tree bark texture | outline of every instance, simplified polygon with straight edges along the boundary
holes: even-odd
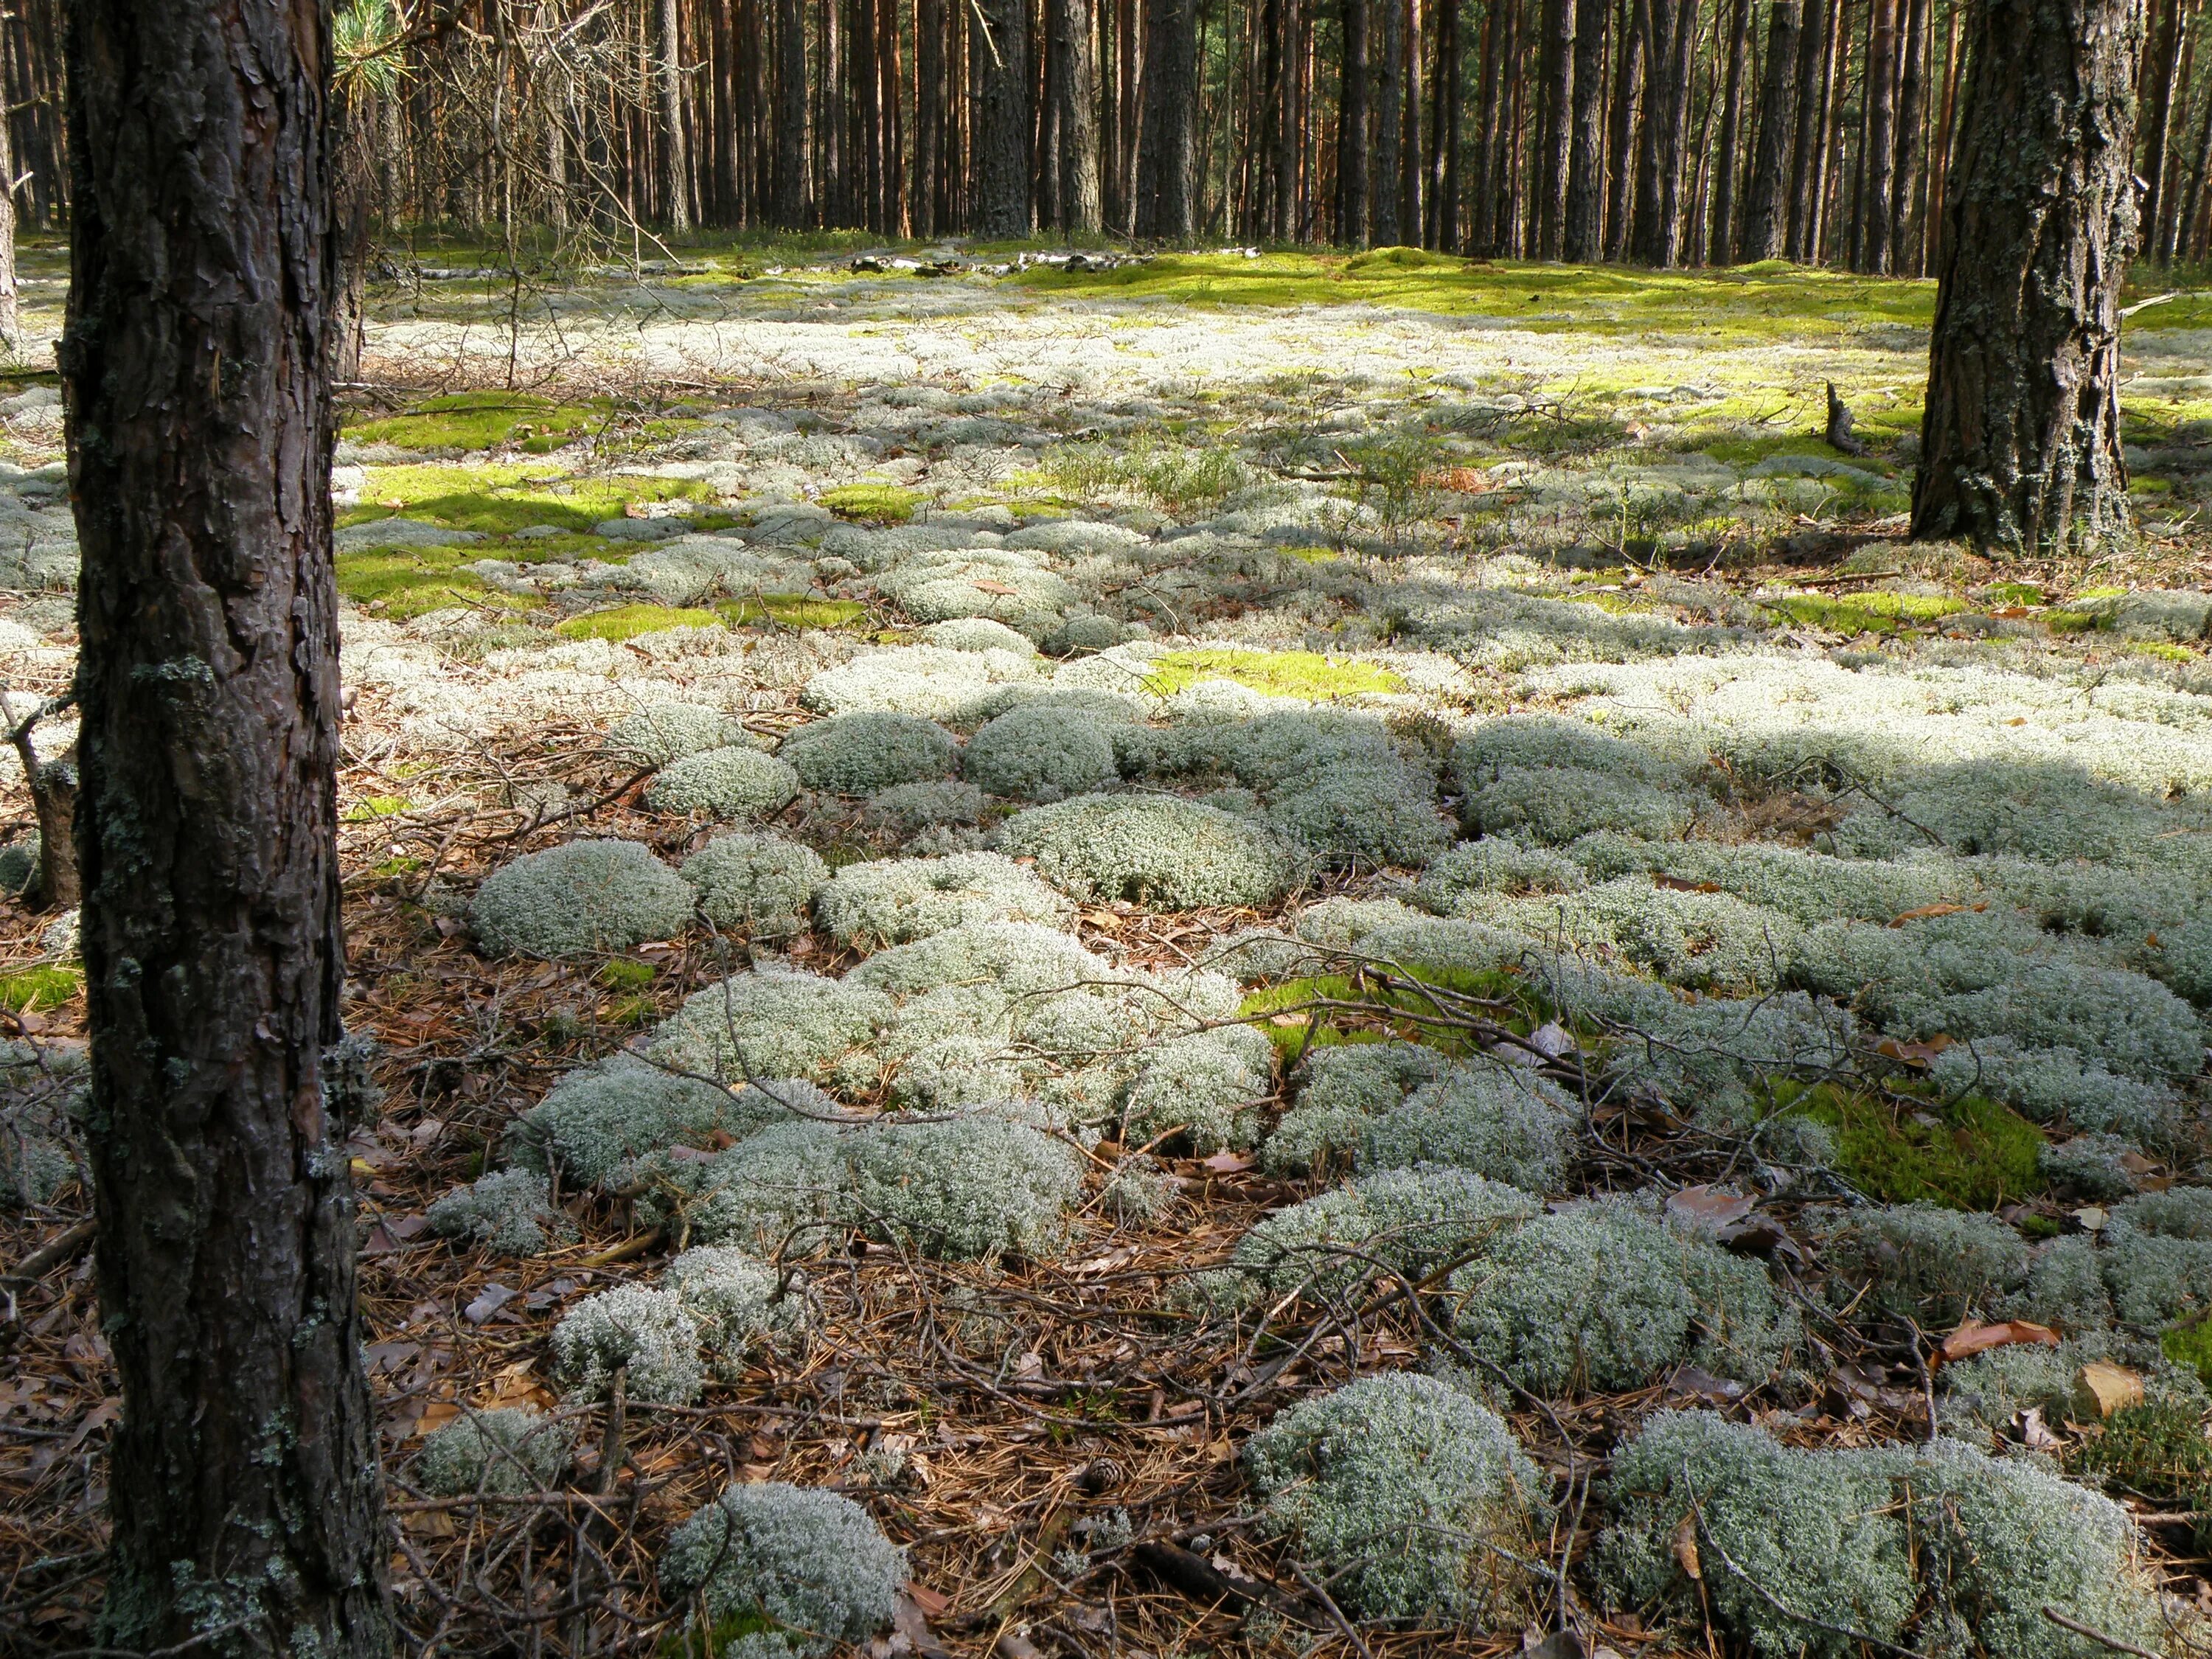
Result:
[[[1804,0],[1803,18],[1796,67],[1796,119],[1788,197],[1785,258],[1809,264],[1818,259],[1818,248],[1811,244],[1817,221],[1814,200],[1821,176],[1819,153],[1822,143],[1824,107],[1823,96],[1826,47],[1835,15],[1843,0]]]
[[[1406,76],[1406,0],[1380,0],[1381,55],[1376,82],[1375,137],[1370,233],[1377,246],[1392,246],[1403,242],[1401,170]]]
[[[776,121],[774,184],[775,223],[786,228],[799,228],[806,224],[809,186],[807,131],[808,82],[805,20],[801,0],[776,0],[777,40]]]
[[[1853,240],[1858,269],[1879,275],[1891,270],[1890,229],[1895,110],[1895,70],[1898,0],[1871,0],[1861,160],[1863,182]]]
[[[1438,0],[1438,24],[1431,145],[1434,154],[1431,200],[1434,222],[1431,246],[1446,252],[1459,252],[1462,240],[1461,199],[1463,156],[1462,128],[1463,115],[1464,38],[1463,0]]]
[[[2141,0],[1974,0],[1969,22],[1969,73],[1960,121],[1911,522],[1915,538],[1957,538],[2011,553],[2061,552],[2124,530],[2128,511],[2118,399],[2120,287],[2138,229],[2133,179],[2133,94],[2145,29]]]
[[[678,234],[689,232],[692,222],[690,195],[691,171],[684,125],[682,37],[677,0],[658,0],[658,65],[663,144],[665,210],[669,227]]]
[[[1059,140],[1059,186],[1057,195],[1061,230],[1073,235],[1096,236],[1103,226],[1091,0],[1050,0],[1053,33],[1052,48],[1059,57],[1060,71],[1054,81],[1061,99],[1055,124]]]
[[[1925,71],[1929,21],[1929,0],[1902,0],[1900,13],[1905,23],[1898,90],[1889,240],[1893,270],[1898,274],[1917,276],[1924,267],[1911,245],[1914,207],[1920,183],[1918,165],[1922,131],[1926,124]]]
[[[2140,213],[2147,242],[2154,237],[2164,199],[2171,128],[2175,107],[2183,31],[2186,26],[2186,0],[2161,0],[2157,29],[2149,42],[2149,58],[2144,67],[2145,96],[2142,116],[2142,163],[2140,171],[2146,185]]]
[[[1367,246],[1370,150],[1368,143],[1370,75],[1368,57],[1369,14],[1367,0],[1340,0],[1341,40],[1340,101],[1336,153],[1336,238],[1341,245],[1357,248]]]
[[[1562,255],[1571,262],[1596,262],[1604,255],[1605,89],[1609,6],[1607,0],[1577,0],[1572,94],[1571,152],[1562,237]]]
[[[1618,55],[1608,149],[1611,157],[1607,204],[1606,255],[1616,260],[1626,256],[1634,210],[1635,152],[1638,145],[1644,114],[1644,55],[1647,45],[1641,8],[1629,0],[1621,0],[1617,18],[1621,43]]]
[[[1774,0],[1770,16],[1766,59],[1740,252],[1745,262],[1755,262],[1781,258],[1786,240],[1789,206],[1784,191],[1790,170],[1790,148],[1795,131],[1796,64],[1802,31],[1802,0]]]
[[[1137,163],[1135,236],[1146,239],[1176,240],[1189,238],[1194,230],[1195,175],[1193,125],[1197,102],[1197,0],[1146,0],[1143,95]]]
[[[394,1642],[382,1581],[386,1538],[357,1310],[344,1095],[325,1088],[343,969],[334,828],[339,690],[330,492],[329,300],[336,277],[325,140],[329,12],[274,1],[79,0],[67,36],[74,276],[62,358],[80,545],[81,858],[100,1301],[124,1401],[108,1463],[112,1530],[100,1644],[125,1650],[390,1658]]]
[[[1030,231],[1031,88],[1027,52],[1028,34],[1024,0],[978,0],[978,12],[970,36],[971,71],[979,93],[975,105],[974,214],[975,232],[982,237],[1006,239],[1026,236]]]
[[[1539,259],[1555,260],[1561,257],[1565,237],[1565,200],[1572,151],[1577,14],[1576,0],[1544,0],[1544,27],[1540,71],[1544,87],[1544,117],[1541,143],[1538,153],[1538,232],[1534,253]]]

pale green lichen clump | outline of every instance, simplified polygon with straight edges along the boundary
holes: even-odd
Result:
[[[664,768],[647,787],[644,804],[655,811],[704,816],[724,820],[762,817],[788,804],[799,792],[799,781],[793,769],[783,761],[749,747],[730,746],[688,754]]]
[[[480,1411],[465,1407],[459,1416],[427,1437],[416,1462],[415,1482],[428,1497],[448,1498],[471,1495],[514,1496],[549,1487],[566,1471],[573,1452],[573,1428],[565,1422],[546,1420],[538,1411],[525,1407]]]
[[[509,1127],[506,1138],[507,1154],[518,1167],[544,1173],[557,1167],[565,1186],[596,1187],[617,1179],[632,1159],[676,1145],[706,1146],[720,1135],[742,1136],[788,1115],[769,1095],[752,1088],[727,1089],[701,1079],[679,1076],[628,1057],[616,1057],[568,1074]],[[807,1085],[783,1081],[768,1085],[779,1097]]]
[[[1615,1456],[1611,1474],[1611,1522],[1595,1556],[1604,1588],[1632,1605],[1662,1603],[1694,1627],[1703,1613],[1765,1659],[1842,1659],[1862,1650],[1861,1637],[1929,1655],[1977,1650],[1996,1659],[2089,1659],[2104,1649],[2042,1616],[2047,1605],[2122,1642],[2148,1643],[2159,1629],[2154,1588],[2139,1561],[2134,1525],[2117,1503],[2062,1480],[2028,1459],[1994,1459],[1960,1443],[1808,1451],[1784,1448],[1764,1431],[1702,1411],[1656,1415]],[[1680,1535],[1687,1515],[1705,1569],[1702,1586],[1682,1574]]]
[[[755,939],[773,940],[805,931],[805,915],[816,892],[830,878],[828,865],[812,848],[775,836],[738,831],[720,836],[683,862],[680,874],[697,892],[699,914],[716,927],[742,931]]]
[[[1516,1627],[1541,1597],[1528,1562],[1541,1557],[1547,1483],[1497,1413],[1441,1381],[1397,1372],[1367,1377],[1291,1408],[1246,1443],[1243,1457],[1273,1528],[1294,1535],[1302,1552],[1328,1566],[1337,1601],[1364,1618],[1442,1619],[1488,1628]]]
[[[709,1620],[720,1621],[752,1615],[766,1622],[768,1629],[749,1632],[719,1650],[744,1659],[817,1659],[841,1644],[861,1641],[890,1625],[907,1571],[904,1555],[859,1504],[839,1494],[775,1482],[732,1486],[675,1528],[660,1559],[661,1583],[676,1598],[698,1597]]]
[[[822,888],[814,899],[816,918],[836,942],[869,950],[921,939],[966,923],[1003,921],[1059,926],[1071,919],[1074,906],[1030,871],[998,853],[970,852],[940,858],[881,860],[848,865]]]
[[[622,950],[680,933],[693,917],[693,893],[690,885],[640,843],[619,840],[584,840],[519,858],[496,870],[482,883],[469,909],[469,920],[478,940],[489,952],[556,957]]]
[[[551,1205],[545,1176],[526,1169],[495,1171],[432,1202],[426,1213],[431,1230],[441,1236],[483,1243],[501,1255],[531,1255],[574,1238],[576,1229],[568,1217]]]
[[[1231,812],[1170,796],[1093,795],[1030,809],[1011,818],[1001,833],[1000,848],[1012,856],[1033,858],[1043,878],[1079,899],[1126,899],[1159,908],[1267,905],[1290,890],[1303,877],[1302,861],[1291,848],[1267,829]]]
[[[797,728],[785,740],[778,753],[807,789],[842,795],[870,795],[895,786],[947,778],[959,768],[959,749],[952,734],[933,720],[912,715],[882,712],[863,712],[835,716]]]
[[[1019,705],[985,724],[969,742],[963,762],[964,776],[990,794],[1029,801],[1052,801],[1098,788],[1118,776],[1114,744],[1099,720],[1085,711],[1047,703]]]
[[[690,703],[658,702],[645,705],[617,721],[608,732],[609,746],[631,763],[642,766],[664,767],[684,756],[744,743],[746,735],[740,721],[721,710]]]

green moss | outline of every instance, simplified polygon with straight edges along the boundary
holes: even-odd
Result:
[[[364,505],[341,514],[343,524],[368,522],[396,514],[492,535],[506,535],[526,526],[544,525],[586,534],[599,522],[621,516],[631,503],[681,501],[711,501],[714,492],[700,481],[631,475],[567,477],[556,461],[550,468],[510,463],[370,467],[360,495]]]
[[[746,1610],[703,1625],[695,1617],[690,1622],[665,1632],[654,1649],[655,1659],[721,1659],[726,1652],[748,1650],[748,1637],[775,1637],[782,1627],[757,1610]]]
[[[371,796],[363,798],[347,809],[343,816],[345,821],[354,823],[368,822],[397,815],[410,809],[413,804],[408,798],[402,796]]]
[[[678,628],[719,627],[723,620],[715,611],[694,608],[678,608],[641,603],[585,613],[559,623],[555,631],[562,637],[573,640],[599,639],[618,642],[647,633]]]
[[[1972,1095],[1957,1101],[1942,1112],[1905,1107],[1872,1095],[1851,1092],[1828,1083],[1806,1089],[1779,1083],[1776,1097],[1792,1109],[1828,1128],[1835,1135],[1839,1170],[1869,1195],[1890,1203],[1931,1202],[1959,1209],[1993,1211],[2000,1203],[2041,1190],[2037,1160],[2045,1138],[2036,1126],[2004,1107]]]
[[[2022,581],[2006,580],[1992,584],[1982,592],[1984,602],[1990,605],[2039,606],[2048,602],[2045,590],[2036,585]]]
[[[1206,679],[1229,679],[1266,694],[1321,702],[1358,694],[1393,692],[1403,689],[1403,679],[1389,671],[1370,664],[1337,661],[1313,652],[1209,648],[1173,652],[1155,659],[1145,684],[1157,695],[1169,695]]]
[[[1796,622],[1846,635],[1873,633],[1898,634],[1911,628],[1931,626],[1942,617],[1967,610],[1965,601],[1946,596],[1912,595],[1872,590],[1845,599],[1820,595],[1792,595],[1759,601],[1761,605]]]
[[[657,975],[657,969],[649,963],[635,958],[617,957],[609,960],[601,966],[598,976],[600,981],[610,988],[620,991],[640,991],[651,985]]]
[[[732,627],[769,622],[797,629],[827,629],[849,627],[866,617],[866,606],[858,600],[819,599],[799,594],[767,594],[718,605],[716,611]]]
[[[42,964],[0,974],[0,1006],[12,1012],[34,1012],[60,1006],[75,995],[82,984],[82,970],[73,967]]]
[[[2178,1323],[2163,1333],[2160,1340],[2160,1352],[2171,1361],[2194,1370],[2200,1378],[2212,1384],[2212,1320],[2202,1319]]]
[[[546,453],[588,431],[601,415],[587,406],[558,404],[548,398],[508,392],[479,392],[432,398],[398,416],[361,422],[348,428],[345,435],[356,441],[416,449],[484,450],[516,443],[530,453]]]
[[[2045,613],[2041,619],[2053,634],[2065,635],[2087,633],[2106,625],[2108,619],[2101,614],[2064,609],[2055,609]]]
[[[1413,990],[1386,988],[1363,976],[1322,975],[1299,977],[1254,992],[1239,1006],[1238,1018],[1255,1022],[1288,1065],[1309,1048],[1395,1039],[1420,1042],[1447,1054],[1463,1053],[1468,1047],[1463,1033],[1434,1022],[1440,1011],[1437,1001]],[[1522,1012],[1501,1021],[1524,1034],[1547,1013],[1527,984],[1511,973],[1414,963],[1405,971],[1419,982],[1467,996],[1508,1004]],[[1316,1001],[1355,1005],[1347,1008],[1312,1009]]]
[[[489,605],[510,609],[532,608],[533,602],[520,596],[491,593],[479,576],[460,567],[479,555],[468,548],[427,548],[338,554],[336,561],[337,586],[343,597],[399,621],[461,604]]]
[[[2096,1476],[2117,1489],[2162,1503],[2187,1502],[2194,1505],[2201,1497],[2212,1497],[2212,1447],[2194,1407],[2172,1401],[2154,1401],[2117,1409],[2106,1419],[2100,1432],[2084,1438],[2068,1462],[2075,1471]]]
[[[819,505],[848,520],[905,524],[927,498],[921,491],[890,484],[860,483],[825,490],[817,498]]]

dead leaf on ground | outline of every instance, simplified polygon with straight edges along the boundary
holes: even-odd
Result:
[[[2142,1404],[2145,1395],[2142,1376],[2122,1366],[2100,1361],[2084,1364],[2075,1376],[2076,1407],[2086,1407],[2084,1414],[2103,1419],[2124,1407]]]
[[[1674,1530],[1671,1542],[1672,1553],[1686,1577],[1694,1582],[1702,1581],[1702,1566],[1697,1539],[1696,1518],[1694,1513],[1686,1515]]]
[[[2024,1320],[2013,1320],[1993,1323],[1970,1323],[1960,1326],[1944,1338],[1938,1352],[1942,1363],[1954,1364],[1976,1354],[2002,1346],[2026,1344],[2058,1346],[2061,1339],[2051,1327]]]

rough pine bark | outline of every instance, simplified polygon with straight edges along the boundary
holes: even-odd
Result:
[[[1617,17],[1620,43],[1617,58],[1608,143],[1610,162],[1607,190],[1605,247],[1607,259],[1619,259],[1626,254],[1634,208],[1635,157],[1644,117],[1643,91],[1646,40],[1641,9],[1628,0],[1620,0]]]
[[[1544,118],[1540,146],[1537,153],[1538,185],[1536,258],[1553,261],[1561,257],[1565,234],[1565,201],[1572,149],[1577,18],[1577,0],[1545,0],[1540,72],[1544,86]]]
[[[1737,156],[1741,147],[1745,70],[1752,25],[1751,0],[1735,0],[1729,27],[1729,46],[1719,138],[1714,161],[1708,264],[1727,265],[1735,258],[1736,236]]]
[[[1146,0],[1142,100],[1137,158],[1135,235],[1142,239],[1181,240],[1193,234],[1195,172],[1193,123],[1197,104],[1197,0]]]
[[[684,122],[682,37],[678,0],[659,0],[658,15],[657,70],[662,138],[663,183],[667,222],[672,233],[685,234],[691,228],[691,173]]]
[[[1463,158],[1464,23],[1462,0],[1440,0],[1431,142],[1434,155],[1431,197],[1433,222],[1432,246],[1445,252],[1459,252],[1462,240],[1461,204]]]
[[[2186,26],[2185,0],[2160,0],[2157,27],[2148,44],[2148,58],[2143,70],[2144,100],[2141,116],[2142,165],[2139,172],[2146,185],[2141,209],[2141,223],[2154,234],[2160,216],[2183,31]]]
[[[2194,160],[2189,172],[2189,182],[2182,209],[2176,222],[2170,258],[2178,253],[2194,255],[2198,246],[2197,228],[2207,176],[2212,176],[2212,95],[2207,95],[2201,115]]]
[[[62,352],[72,489],[82,550],[78,844],[92,1080],[90,1152],[102,1325],[120,1378],[122,1413],[107,1457],[112,1533],[98,1644],[104,1650],[388,1659],[395,1644],[383,1583],[386,1538],[355,1290],[356,1212],[345,1150],[347,1091],[330,1086],[343,969],[334,826],[339,683],[329,475],[333,427],[327,371],[334,266],[326,135],[329,11],[276,0],[77,0],[67,32],[73,281]]]
[[[1052,49],[1059,58],[1055,84],[1060,100],[1056,120],[1059,141],[1058,202],[1060,229],[1068,234],[1095,237],[1102,228],[1099,136],[1097,116],[1097,82],[1091,0],[1051,0]]]
[[[1968,77],[1960,113],[1911,526],[1915,539],[1955,538],[2014,554],[2057,554],[2124,531],[2128,512],[2118,400],[2120,287],[2138,229],[2132,170],[2134,90],[2144,30],[2142,0],[1972,0]]]
[[[4,185],[16,178],[9,114],[0,108],[0,343],[13,352],[21,341],[16,263],[16,215],[13,189]],[[0,76],[0,103],[5,100],[5,77]]]
[[[1369,180],[1369,14],[1367,0],[1339,0],[1341,38],[1340,94],[1336,154],[1336,198],[1334,211],[1338,242],[1357,249],[1367,246]]]
[[[1784,190],[1790,170],[1790,149],[1796,125],[1796,65],[1802,31],[1802,0],[1774,0],[1770,15],[1767,52],[1740,252],[1745,262],[1755,262],[1781,258],[1786,240],[1788,208]]]
[[[801,0],[776,0],[777,66],[774,198],[775,223],[786,228],[800,228],[806,223],[809,151],[807,130],[808,78],[805,23]]]
[[[1024,0],[978,0],[970,37],[971,73],[976,89],[974,139],[973,228],[977,234],[992,240],[1025,237],[1030,231],[1031,79],[1027,59],[1028,34]]]
[[[1405,0],[1381,0],[1382,52],[1376,82],[1375,164],[1371,217],[1373,240],[1379,246],[1395,246],[1404,240],[1401,171],[1405,98],[1407,4]]]
[[[1789,184],[1785,258],[1809,264],[1818,259],[1818,250],[1812,241],[1817,221],[1814,203],[1821,174],[1820,151],[1823,137],[1823,88],[1827,43],[1836,11],[1843,0],[1805,0],[1796,67],[1796,119]]]
[[[1577,0],[1576,37],[1571,108],[1571,139],[1562,235],[1562,255],[1571,263],[1595,263],[1604,257],[1605,84],[1607,68],[1608,0]]]
[[[1923,131],[1926,124],[1925,73],[1929,19],[1928,0],[1905,0],[1901,14],[1904,21],[1901,64],[1899,80],[1889,240],[1893,270],[1900,275],[1919,276],[1923,268],[1911,245],[1914,208],[1919,189]]]
[[[1863,180],[1853,238],[1858,270],[1886,275],[1891,270],[1891,198],[1893,161],[1898,0],[1871,0],[1861,158]]]

